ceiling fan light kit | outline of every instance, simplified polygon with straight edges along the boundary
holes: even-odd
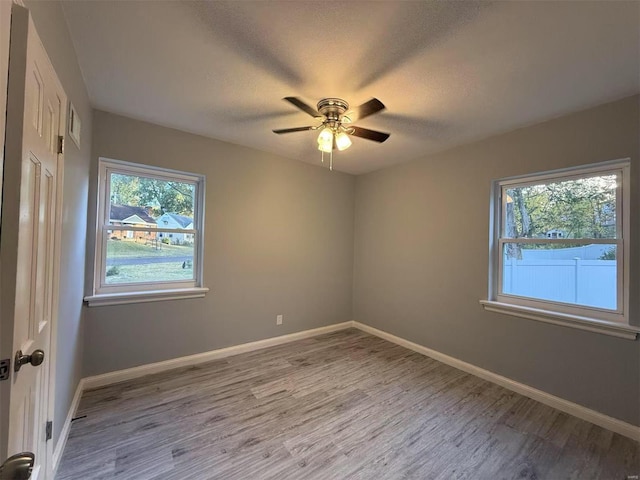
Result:
[[[333,147],[333,141],[334,135],[332,129],[328,127],[322,129],[318,137],[317,141],[319,146],[318,145],[319,150],[327,152],[331,151]]]
[[[386,107],[376,97],[350,111],[348,102],[338,98],[325,98],[319,101],[316,110],[297,97],[286,97],[282,100],[287,101],[309,115],[322,121],[319,125],[273,130],[275,134],[281,134],[312,130],[320,130],[317,140],[318,148],[322,153],[322,162],[324,162],[324,153],[330,153],[330,169],[333,170],[333,150],[337,148],[341,152],[353,145],[350,136],[355,136],[380,143],[388,139],[391,134],[349,125],[353,122],[382,111]]]
[[[337,149],[340,151],[346,150],[348,148],[352,145],[352,142],[349,137],[345,132],[340,132],[336,135],[335,140]]]

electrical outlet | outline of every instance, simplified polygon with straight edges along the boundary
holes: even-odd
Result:
[[[282,325],[283,321],[283,316],[282,314],[278,314],[276,318],[276,325]]]

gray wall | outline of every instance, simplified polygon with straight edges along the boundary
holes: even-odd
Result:
[[[351,320],[355,177],[250,149],[102,112],[96,111],[94,116],[92,166],[95,175],[98,156],[182,170],[206,175],[206,206],[204,260],[204,285],[211,289],[204,299],[177,300],[129,305],[86,308],[85,318],[84,375],[93,375]],[[95,180],[91,185],[89,218],[95,213]],[[276,314],[284,314],[284,325],[275,326]],[[87,275],[91,275],[93,256],[90,252]]]
[[[92,129],[92,111],[59,2],[25,1],[70,101],[75,105],[84,126],[81,150],[68,139],[65,154],[61,295],[58,321],[54,435],[56,443],[80,376],[100,373],[355,319],[632,423],[640,425],[640,343],[484,312],[476,301],[487,297],[489,188],[491,179],[629,156],[633,159],[634,212],[639,210],[638,96],[354,179],[349,176],[224,143],[97,111]],[[206,298],[86,309],[84,332],[82,303],[86,237],[90,239],[87,258],[92,259],[93,224],[86,227],[90,162],[94,174],[99,155],[207,174],[205,285],[212,289]],[[639,292],[638,215],[633,218],[632,292]],[[94,218],[95,192],[90,192],[89,219]],[[639,314],[638,295],[632,295],[635,323]],[[285,314],[284,326],[275,327],[275,314]],[[92,130],[96,135],[91,155]]]
[[[63,195],[61,268],[60,277],[60,293],[56,349],[57,355],[55,394],[54,442],[58,438],[82,373],[81,369],[83,336],[82,329],[82,305],[84,278],[87,197],[91,140],[92,111],[62,10],[59,2],[28,1],[24,3],[30,11],[37,30],[70,102],[74,104],[82,123],[82,141],[80,150],[68,136],[66,140]]]
[[[640,425],[640,343],[520,318],[485,312],[477,301],[487,298],[488,273],[489,199],[492,179],[628,157],[632,158],[632,263],[631,276],[632,322],[638,325],[640,280],[639,217],[639,100],[636,96],[397,166],[358,177],[356,183],[354,282],[354,319],[505,376],[636,425]]]

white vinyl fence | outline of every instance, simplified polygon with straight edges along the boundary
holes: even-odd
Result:
[[[578,258],[569,260],[551,259],[528,259],[518,260],[514,258],[504,260],[503,277],[503,293],[569,303],[611,309],[616,309],[616,260],[583,260]]]

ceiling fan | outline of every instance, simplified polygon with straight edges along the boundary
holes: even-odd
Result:
[[[320,100],[317,105],[317,110],[312,107],[297,97],[286,97],[282,100],[287,101],[304,112],[321,121],[319,125],[272,130],[277,134],[281,134],[312,130],[321,130],[318,139],[318,148],[322,153],[322,159],[324,163],[324,153],[330,153],[330,166],[332,170],[332,156],[334,148],[343,151],[353,144],[348,136],[354,136],[381,143],[387,140],[391,134],[355,126],[352,123],[384,110],[386,106],[375,97],[350,111],[348,102],[338,98],[325,98]]]

